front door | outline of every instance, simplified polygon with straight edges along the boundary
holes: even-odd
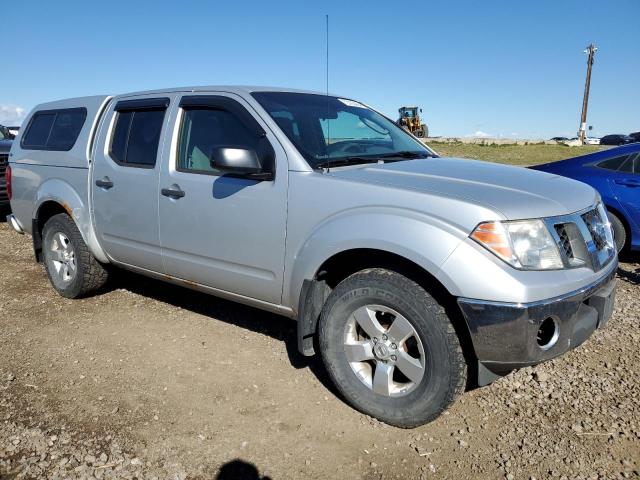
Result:
[[[172,117],[175,132],[164,148],[166,157],[160,175],[160,235],[165,266],[167,274],[189,281],[276,304],[281,301],[284,262],[287,190],[287,160],[284,150],[273,135],[248,104],[239,97],[228,94],[210,95],[185,95]],[[249,148],[264,153],[265,148],[269,149],[270,161],[275,163],[275,179],[265,181],[226,175],[211,166],[210,159],[212,152],[219,147]]]
[[[159,146],[167,125],[167,111],[172,95],[155,95],[129,99],[115,102],[106,113],[97,141],[98,147],[94,155],[91,181],[95,226],[99,241],[111,259],[115,262],[139,267],[156,272],[163,272],[158,223],[158,186],[161,154]]]

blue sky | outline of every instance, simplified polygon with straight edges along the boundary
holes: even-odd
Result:
[[[594,40],[599,48],[594,66],[588,122],[596,135],[640,130],[640,0],[434,1],[406,2],[346,0],[321,2],[293,1],[113,0],[98,2],[82,0],[3,0],[0,37],[4,45],[0,73],[0,122],[13,123],[39,102],[68,97],[188,85],[229,84],[273,85],[318,90],[325,89],[325,13],[330,14],[330,91],[366,102],[395,118],[400,104],[420,104],[433,135],[480,135],[535,138],[575,134],[578,127],[586,65],[585,45]]]

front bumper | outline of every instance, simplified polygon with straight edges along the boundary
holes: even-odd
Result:
[[[503,303],[464,298],[459,298],[458,302],[467,323],[479,365],[479,384],[490,383],[492,375],[504,375],[515,369],[540,363],[556,357],[581,344],[597,329],[603,327],[612,315],[615,298],[617,259],[606,267],[606,272],[597,281],[578,290],[556,298],[528,303]]]

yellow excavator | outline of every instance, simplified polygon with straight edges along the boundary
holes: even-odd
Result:
[[[426,124],[422,123],[420,113],[422,113],[422,109],[415,106],[404,106],[399,109],[399,117],[397,121],[397,124],[417,137],[422,138],[428,137],[428,128]]]

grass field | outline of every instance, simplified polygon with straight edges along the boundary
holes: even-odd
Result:
[[[591,153],[607,147],[593,146],[571,147],[563,145],[532,144],[528,145],[492,145],[468,144],[460,142],[452,143],[434,143],[428,144],[438,153],[443,156],[449,156],[478,159],[495,162],[526,166],[545,163]]]

